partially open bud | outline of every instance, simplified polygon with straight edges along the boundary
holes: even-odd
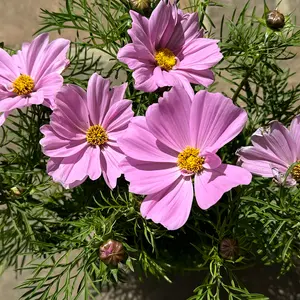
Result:
[[[100,246],[99,255],[100,259],[106,264],[110,264],[115,266],[124,259],[125,255],[125,251],[123,246],[122,243],[114,240],[108,240],[107,242]]]
[[[274,29],[280,29],[284,27],[285,23],[285,18],[283,14],[281,13],[276,9],[274,10],[269,12],[266,16],[266,23],[269,28]]]
[[[130,1],[134,7],[142,10],[148,8],[150,4],[150,0],[130,0]]]
[[[219,251],[222,258],[227,259],[233,259],[237,257],[239,253],[239,248],[238,241],[234,239],[226,238],[222,240],[220,246],[220,251]]]

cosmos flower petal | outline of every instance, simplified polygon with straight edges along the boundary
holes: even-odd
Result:
[[[159,86],[157,84],[154,76],[153,73],[155,66],[150,67],[152,68],[147,67],[143,67],[139,68],[133,72],[133,77],[135,80],[135,89],[140,90],[142,90],[146,92],[152,92],[156,90]]]
[[[22,43],[22,47],[20,51],[19,49],[15,55],[12,55],[12,59],[13,59],[16,66],[18,67],[20,75],[21,74],[29,74],[29,72],[27,69],[27,55],[30,44],[31,43],[26,42],[24,43]]]
[[[123,85],[113,87],[110,91],[111,99],[111,105],[119,101],[124,100],[125,96],[125,92],[127,88],[128,84],[127,83],[121,84]]]
[[[110,98],[108,93],[110,84],[109,80],[105,79],[96,73],[94,73],[89,80],[87,91],[87,102],[88,108],[90,112],[91,121],[95,124],[102,124],[103,118],[107,111],[110,104]]]
[[[288,168],[288,164],[287,164],[279,158],[273,155],[268,152],[256,147],[249,146],[247,147],[243,147],[238,150],[237,154],[240,158],[240,165],[252,173],[258,175],[265,177],[274,177],[274,168],[278,169],[281,172],[286,173]]]
[[[199,32],[198,14],[197,13],[189,14],[183,14],[182,12],[182,15],[178,15],[178,21],[174,29],[173,33],[165,47],[169,49],[173,49],[175,53],[179,52],[183,45],[196,38],[201,37],[202,37],[202,34],[200,30]]]
[[[1,69],[0,76],[0,85],[8,85],[12,82],[18,77],[20,73],[17,67],[14,62],[13,58],[4,50],[0,47],[0,71]]]
[[[296,154],[299,159],[300,157],[300,115],[298,115],[292,120],[290,128],[290,132],[292,137],[296,144],[297,149],[296,150]]]
[[[45,100],[43,91],[41,90],[36,91],[38,92],[34,92],[29,95],[31,96],[27,98],[28,102],[25,106],[29,106],[33,104],[37,105],[46,103],[43,101]]]
[[[110,145],[109,146],[105,148],[102,152],[101,157],[101,165],[103,172],[103,177],[106,183],[109,187],[110,189],[114,189],[115,188],[117,183],[117,179],[121,176],[122,172],[120,167],[120,163],[125,157],[118,147],[114,147]]]
[[[243,128],[247,120],[247,115],[244,110],[234,105],[231,99],[225,97],[221,94],[217,93],[210,93],[206,91],[200,91],[196,94],[192,103],[190,123],[191,136],[192,144],[201,149],[202,152],[215,152],[239,134]]]
[[[40,53],[39,61],[37,57],[37,60],[35,64],[31,75],[37,80],[37,84],[43,77],[52,73],[61,74],[64,70],[69,64],[69,60],[66,58],[70,45],[70,41],[65,39],[60,38],[53,41],[46,47],[45,52]]]
[[[68,157],[60,158],[51,158],[50,162],[48,162],[47,167],[47,171],[50,176],[52,176],[53,180],[62,184],[66,188],[70,188],[70,186],[74,187],[76,183],[81,183],[87,176],[90,157],[86,154],[87,148],[86,148],[73,155]]]
[[[149,28],[150,38],[151,42],[155,45],[159,45],[166,31],[172,31],[173,31],[175,26],[175,22],[173,14],[172,15],[173,10],[172,5],[168,4],[167,5],[164,1],[160,1],[159,3],[152,13],[149,20]],[[171,26],[174,28],[170,28],[170,24],[171,22]],[[165,45],[161,44],[162,48]],[[171,33],[167,32],[166,34],[170,34]],[[165,43],[168,41],[164,41]]]
[[[43,95],[45,99],[44,104],[44,105],[53,109],[54,109],[55,105],[54,101],[56,95],[62,86],[63,84],[63,78],[60,74],[54,73],[50,73],[42,78],[38,83],[35,88],[43,92]]]
[[[40,128],[40,130],[45,136],[44,138],[40,140],[40,143],[43,148],[43,151],[45,155],[52,157],[68,157],[73,155],[79,152],[83,149],[87,147],[87,144],[85,140],[70,140],[64,139],[56,133],[52,126],[46,125],[45,125]]]
[[[180,65],[178,66],[178,70],[206,70],[212,67],[218,63],[222,59],[223,55],[221,54],[220,49],[217,44],[220,41],[211,39],[200,38],[192,41],[186,46],[178,56],[180,60]]]
[[[36,74],[37,70],[41,65],[42,63],[43,52],[45,51],[47,46],[49,42],[49,34],[47,33],[43,33],[35,38],[29,45],[28,49],[26,49],[26,53],[27,55],[25,63],[26,65],[27,75],[31,75],[33,76]]]
[[[118,51],[118,59],[122,62],[128,65],[129,68],[133,70],[137,69],[153,62],[153,57],[149,59],[148,56],[142,55],[143,51],[137,51],[133,44],[132,43],[126,45]]]
[[[240,167],[231,165],[221,164],[219,167],[210,171],[205,171],[202,173],[195,176],[195,183],[194,183],[196,198],[198,204],[201,209],[207,209],[217,203],[223,195],[226,192],[239,185],[246,184],[246,185],[250,183],[252,178],[251,173],[245,169]]]
[[[220,166],[222,161],[221,160],[219,156],[214,153],[207,153],[205,156],[205,163],[203,165],[204,168],[207,169],[214,169]]]
[[[73,85],[69,85],[62,87],[60,91],[57,95],[55,100],[55,104],[58,108],[57,113],[52,115],[57,122],[62,122],[63,124],[63,119],[66,119],[68,124],[73,124],[75,128],[79,131],[85,132],[89,128],[90,124],[87,105],[86,96],[83,91],[80,87],[76,87]]]
[[[124,134],[122,138],[118,142],[123,152],[129,156],[133,158],[137,157],[141,160],[144,160],[150,162],[176,162],[177,160],[178,153],[167,146],[158,141],[155,137],[149,130],[145,117],[136,117],[132,119],[132,120]]]
[[[159,87],[171,86],[175,86],[179,88],[180,86],[189,94],[190,98],[194,98],[194,91],[186,77],[181,75],[179,72],[172,71],[168,72],[164,70],[163,71],[160,67],[156,67],[153,73],[153,77],[156,83]],[[207,70],[210,72],[212,71]],[[203,79],[206,80],[206,78]]]
[[[184,177],[177,179],[174,183],[157,193],[151,194],[146,197],[141,206],[141,213],[145,218],[150,219],[156,223],[160,223],[168,229],[171,230],[175,230],[183,226],[186,222],[189,216],[192,204],[193,196],[193,188],[192,183],[190,178]]]
[[[28,103],[28,98],[17,96],[18,97],[7,98],[0,101],[0,110],[1,112],[10,111],[17,108],[21,108],[27,105]]]
[[[270,124],[269,132],[265,132],[260,135],[258,134],[254,134],[251,139],[252,142],[255,147],[264,151],[266,151],[275,158],[276,158],[289,165],[295,162],[297,157],[297,148],[296,144],[287,128],[283,126],[280,122],[275,121]]]
[[[171,184],[181,176],[181,174],[176,164],[177,163],[148,162],[136,160],[132,158],[128,157],[121,162],[120,166],[125,175],[126,180],[130,182],[129,191],[133,193],[142,194],[150,194],[158,192]]]
[[[173,87],[170,92],[164,93],[163,98],[160,98],[158,104],[154,104],[149,107],[146,113],[146,119],[148,127],[155,137],[170,148],[180,152],[191,142],[189,132],[189,121],[192,102],[187,92],[183,89],[179,87]]]
[[[128,100],[120,100],[112,105],[109,109],[103,120],[102,125],[105,128],[109,134],[113,134],[114,132],[118,132],[120,133],[125,130],[128,126],[128,120],[132,118],[134,114],[132,110],[132,101]]]
[[[6,119],[12,112],[13,111],[5,111],[7,112],[2,112],[4,113],[0,114],[0,125],[1,127],[4,123]]]
[[[98,179],[101,175],[102,170],[101,165],[101,156],[103,155],[99,147],[88,147],[88,149],[86,151],[85,155],[89,157],[89,163],[87,171],[87,173],[91,180],[94,180]]]
[[[148,58],[152,56],[152,53],[154,49],[153,43],[149,40],[149,23],[148,19],[134,11],[130,11],[130,15],[133,21],[132,24],[132,29],[128,30],[128,32],[133,42],[136,49],[143,50],[138,54],[148,57]]]

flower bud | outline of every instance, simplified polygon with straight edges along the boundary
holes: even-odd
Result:
[[[239,253],[239,248],[238,241],[234,239],[228,238],[226,238],[222,240],[220,246],[220,251],[219,251],[222,258],[227,259],[234,259]]]
[[[269,28],[274,29],[280,29],[284,27],[285,23],[285,18],[283,14],[281,13],[276,9],[274,10],[269,12],[266,16],[266,23]]]
[[[123,247],[122,243],[114,240],[109,240],[100,246],[99,254],[100,260],[104,262],[106,264],[110,264],[115,266],[124,259],[125,253],[124,247]]]
[[[130,0],[130,1],[135,8],[143,10],[144,9],[148,8],[150,4],[150,0]]]

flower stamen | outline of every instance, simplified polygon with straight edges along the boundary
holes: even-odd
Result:
[[[155,54],[155,59],[158,66],[167,71],[170,71],[176,64],[176,58],[173,52],[170,50],[166,48],[160,48]]]
[[[188,146],[183,151],[179,153],[177,163],[178,167],[182,170],[186,170],[193,173],[199,173],[204,169],[203,165],[205,161],[205,157],[199,156],[200,150],[197,148],[195,148]]]
[[[298,182],[300,182],[300,161],[298,161],[296,165],[293,168],[291,172],[292,177]]]
[[[34,87],[34,81],[29,75],[21,74],[13,83],[13,92],[19,95],[27,95],[31,93],[33,91]]]
[[[93,125],[87,130],[86,135],[86,139],[88,143],[94,146],[101,146],[105,144],[108,140],[108,136],[106,130],[100,125]]]

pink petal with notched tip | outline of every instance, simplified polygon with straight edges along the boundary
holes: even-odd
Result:
[[[193,196],[193,188],[191,179],[186,177],[181,177],[172,184],[159,192],[147,196],[141,205],[141,215],[147,219],[152,219],[152,221],[156,223],[160,223],[168,229],[171,230],[175,230],[183,226],[186,222],[189,216],[192,204]]]
[[[171,184],[181,176],[181,173],[176,163],[149,162],[145,161],[136,160],[133,158],[128,157],[121,162],[120,166],[125,175],[126,180],[130,182],[129,191],[133,193],[140,194],[150,194],[158,192]]]
[[[231,165],[221,164],[219,167],[210,171],[206,170],[202,173],[195,176],[195,180],[194,184],[197,203],[201,209],[207,209],[214,205],[218,202],[225,192],[227,192],[236,186],[244,184],[248,185],[251,181],[252,177],[250,172],[243,168]]]
[[[181,88],[173,87],[171,91],[167,93],[164,93],[163,98],[158,99],[160,103],[151,105],[147,110],[146,117],[147,124],[151,133],[160,141],[172,149],[180,152],[188,145],[190,145],[189,121],[192,102],[189,96],[185,90]]]
[[[202,153],[209,152],[215,152],[239,134],[242,130],[247,120],[247,115],[244,110],[234,105],[231,99],[227,98],[219,93],[211,93],[204,91],[199,91],[195,96],[192,102],[190,124],[190,131],[192,143],[194,146],[201,149]]]

